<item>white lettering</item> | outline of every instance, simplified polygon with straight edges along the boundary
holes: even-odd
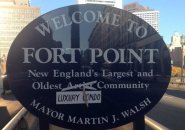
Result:
[[[138,63],[143,63],[143,54],[144,56],[146,53],[150,56],[146,59],[148,60],[147,62],[145,58],[145,62],[149,64],[152,63],[156,63],[154,58],[159,51],[158,49],[140,49],[136,50],[130,49],[118,49],[118,50],[111,48],[108,49],[103,51],[99,48],[89,48],[85,51],[88,51],[91,57],[90,58],[90,63],[98,63],[98,60],[96,59],[100,58],[103,59],[105,63],[132,63],[136,61],[140,62]],[[23,63],[31,63],[31,61],[35,60],[39,63],[43,64],[51,62],[54,63],[58,64],[59,63],[78,63],[76,57],[76,53],[80,53],[83,52],[79,49],[81,48],[65,48],[67,49],[59,48],[50,48],[52,49],[45,48],[41,48],[37,50],[36,50],[33,48],[23,48],[23,50],[24,58]],[[68,57],[68,59],[65,59],[65,55],[67,54],[71,57]],[[125,59],[127,56],[128,61],[126,62]]]
[[[40,24],[41,28],[40,29],[39,25],[34,28],[44,36],[46,35],[46,32],[50,34],[50,29],[48,21],[46,21],[46,26],[44,23]]]

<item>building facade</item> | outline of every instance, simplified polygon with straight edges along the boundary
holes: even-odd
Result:
[[[144,20],[148,23],[158,32],[159,32],[159,28],[160,16],[160,12],[158,11],[146,11],[142,12],[136,12],[132,13]]]
[[[9,49],[12,43],[20,31],[29,23],[40,15],[40,8],[38,7],[34,7],[30,6],[30,4],[28,0],[0,0],[0,40],[0,56],[1,60],[6,61],[6,58],[8,54]]]
[[[122,9],[123,8],[122,5],[123,5],[122,0],[77,0],[77,4],[102,4],[115,7]]]
[[[158,11],[153,10],[148,7],[143,6],[139,4],[136,2],[137,3],[132,3],[124,6],[124,8],[125,10],[130,12],[134,14],[144,20],[148,23],[158,32],[159,32],[160,24],[160,12]]]
[[[171,38],[171,44],[169,45],[169,49],[170,53],[173,66],[181,67],[182,65],[182,61],[184,66],[185,64],[185,62],[184,64],[185,60],[184,61],[185,57],[185,50],[184,45],[182,49],[181,41],[182,35],[180,33],[176,32],[175,32],[173,36]],[[183,54],[183,59],[182,56],[182,52]]]

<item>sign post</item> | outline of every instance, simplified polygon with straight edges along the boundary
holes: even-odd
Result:
[[[41,16],[32,22],[17,36],[10,49],[7,61],[7,73],[11,88],[17,98],[22,104],[29,111],[40,119],[40,128],[45,130],[49,128],[49,123],[63,128],[80,130],[87,129],[111,129],[135,121],[134,125],[135,129],[144,129],[144,115],[155,106],[164,94],[168,86],[171,75],[171,62],[169,53],[165,43],[159,34],[147,23],[138,17],[126,11],[104,5],[95,5],[88,4],[84,5],[74,5],[57,9]]]
[[[145,121],[144,116],[142,116],[140,117],[133,122],[133,130],[145,130]]]

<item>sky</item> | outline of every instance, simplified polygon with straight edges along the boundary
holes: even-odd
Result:
[[[179,32],[180,34],[185,35],[185,0],[178,0],[174,1],[170,0],[123,0],[123,5],[134,2],[137,2],[144,6],[147,6],[151,8],[152,9],[160,11],[160,35],[163,36],[165,42],[168,44],[171,42],[171,37],[175,32]],[[76,4],[76,0],[32,0],[31,3],[32,6],[39,6],[41,9],[41,14],[44,14],[55,9],[66,6]]]

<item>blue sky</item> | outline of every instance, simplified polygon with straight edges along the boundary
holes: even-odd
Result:
[[[175,33],[173,32],[178,32],[185,35],[185,0],[178,0],[174,1],[168,0],[123,0],[123,4],[131,3],[132,2],[136,2],[136,1],[145,6],[148,6],[153,9],[161,11],[160,12],[160,33],[164,38],[164,39],[167,44],[170,43],[171,40],[171,36]],[[43,14],[57,8],[66,6],[74,4],[76,4],[76,0],[32,0],[31,3],[32,6],[39,6],[41,9],[41,14]]]

